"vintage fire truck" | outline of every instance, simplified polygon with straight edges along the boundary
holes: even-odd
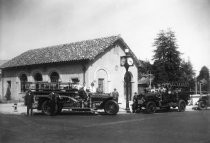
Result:
[[[178,107],[178,111],[181,112],[185,111],[186,106],[188,103],[189,98],[191,93],[188,91],[184,89],[186,89],[186,85],[182,84],[170,84],[168,83],[166,88],[165,89],[161,91],[161,90],[153,92],[150,91],[144,94],[141,94],[137,96],[133,104],[133,112],[137,112],[143,110],[141,109],[145,109],[147,113],[152,113],[156,112],[157,109],[161,109],[170,110],[171,107],[174,108]]]
[[[28,83],[24,83],[26,88],[27,88],[26,97],[30,95],[32,95],[34,100],[33,101],[33,108],[39,110],[40,110],[46,115],[58,114],[63,111],[61,110],[64,109],[69,109],[69,111],[84,112],[95,112],[99,109],[104,109],[105,113],[110,115],[114,115],[118,113],[119,109],[119,105],[109,93],[92,93],[88,91],[85,91],[84,88],[75,88],[74,84],[70,83],[62,83],[58,82],[54,83],[42,82],[26,82]],[[52,100],[54,97],[54,100],[55,104],[52,104]],[[52,108],[56,109],[53,112],[55,113],[52,113]]]

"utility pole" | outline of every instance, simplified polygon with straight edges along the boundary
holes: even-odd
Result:
[[[151,90],[151,79],[152,81],[151,77],[152,75],[150,70],[148,75],[149,77],[149,87]]]
[[[195,76],[195,94],[197,94],[197,78]]]
[[[201,90],[202,92],[201,85],[202,83],[201,82],[199,83],[200,87],[200,96],[201,94]]]

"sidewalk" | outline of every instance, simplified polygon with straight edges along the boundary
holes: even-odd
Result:
[[[24,106],[24,102],[18,102],[17,105],[17,110],[14,110],[14,103],[1,103],[0,106],[0,113],[5,114],[13,114],[17,115],[26,114],[27,109],[25,105]]]

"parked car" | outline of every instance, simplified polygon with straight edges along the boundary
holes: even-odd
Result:
[[[95,93],[85,92],[83,88],[77,89],[73,88],[72,84],[68,83],[51,83],[37,82],[35,83],[28,83],[28,87],[30,87],[27,92],[27,94],[33,94],[34,99],[33,106],[34,109],[41,110],[46,115],[58,114],[59,113],[64,109],[69,109],[70,111],[83,112],[94,112],[98,110],[99,109],[104,109],[105,113],[110,115],[114,115],[118,113],[119,109],[119,105],[118,104],[109,93]],[[52,100],[53,98],[55,104],[54,104],[52,108]],[[55,109],[54,113],[51,112],[53,107]]]
[[[210,107],[210,94],[204,94],[206,95],[202,95],[199,99],[196,104],[198,107],[197,108],[201,110],[206,109],[208,108],[206,107]]]

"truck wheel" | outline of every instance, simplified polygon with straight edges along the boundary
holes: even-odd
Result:
[[[51,116],[50,110],[51,112],[50,106],[50,104],[49,100],[45,100],[42,105],[42,113],[44,113],[44,114],[49,116],[50,114]]]
[[[151,101],[146,104],[146,109],[147,113],[155,113],[156,111],[156,106],[155,102]]]
[[[198,104],[198,108],[201,109],[206,109],[207,106],[206,105],[204,101],[200,101]]]
[[[104,110],[105,112],[110,115],[114,115],[118,113],[119,109],[119,105],[114,101],[113,100],[109,100],[105,103]]]
[[[184,100],[180,100],[178,104],[178,111],[180,112],[184,112],[186,107],[186,104]]]
[[[51,113],[51,109],[50,102],[51,101],[47,100],[43,102],[42,107],[42,113],[45,113],[43,114],[50,116],[48,115],[52,115],[59,114],[61,112],[62,108],[60,109],[58,109],[57,103],[55,106],[55,112],[53,113]]]

